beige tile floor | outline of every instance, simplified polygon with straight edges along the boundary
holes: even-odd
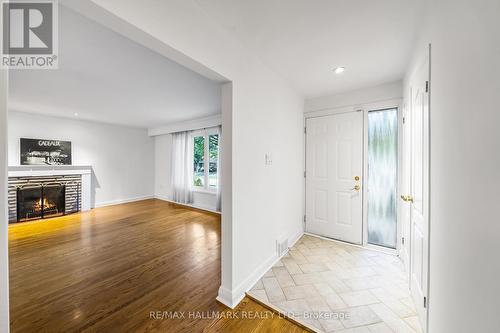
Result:
[[[406,332],[419,333],[421,330],[414,305],[409,293],[407,278],[402,263],[398,257],[339,242],[327,240],[305,234],[277,264],[264,275],[249,292],[251,296],[283,312],[316,331],[321,332],[366,333],[392,332],[401,333]]]

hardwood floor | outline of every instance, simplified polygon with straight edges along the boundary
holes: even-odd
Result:
[[[11,327],[11,332],[198,332],[204,331],[210,332],[251,332],[287,329],[295,325],[281,318],[256,320],[214,319],[213,313],[225,312],[227,308],[215,300],[220,282],[220,219],[218,215],[187,208],[159,200],[146,200],[138,202],[95,209],[91,211],[43,221],[9,226]],[[261,311],[263,307],[247,299],[237,310],[244,306],[250,311]],[[172,318],[164,318],[170,313]]]
[[[241,303],[227,316],[214,321],[202,332],[206,333],[229,332],[284,332],[288,333],[311,332],[311,331],[301,327],[280,316],[277,312],[271,310],[261,305],[255,301],[247,297],[245,297]],[[231,318],[228,316],[234,316]]]

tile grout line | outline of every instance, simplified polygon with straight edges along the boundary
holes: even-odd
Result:
[[[268,303],[249,293],[247,293],[247,296],[251,299],[263,306],[280,315],[309,332],[326,333],[325,331],[319,330],[316,328],[310,327],[313,326],[309,324],[301,321],[301,320],[288,315],[281,309],[270,302]]]
[[[362,327],[369,329],[373,325],[381,323],[387,327],[391,327],[396,322],[387,323],[376,313],[371,310],[371,306],[379,305],[385,308],[387,313],[401,321],[398,325],[402,324],[412,329],[418,324],[412,321],[416,314],[410,305],[412,300],[408,294],[408,286],[400,275],[401,269],[399,262],[395,261],[398,257],[393,254],[366,248],[306,234],[291,247],[287,256],[283,257],[281,265],[271,267],[270,270],[284,296],[286,302],[302,302],[291,306],[300,306],[311,309],[319,308],[325,305],[331,312],[335,312],[330,303],[326,301],[328,294],[335,295],[345,304],[345,310],[360,308],[361,313],[358,322],[350,322],[348,328],[342,320],[338,320],[339,325],[347,329]],[[327,324],[316,320],[310,324],[287,314],[285,310],[270,300],[267,289],[263,288],[264,292],[263,296],[267,297],[268,301],[263,300],[249,291],[249,295],[267,307],[272,308],[314,331],[332,328]],[[289,282],[282,275],[279,280],[276,267],[283,267],[295,285],[291,286],[285,285]],[[314,289],[317,293],[318,302],[314,304],[309,302],[310,293],[309,287]],[[324,284],[331,290],[323,294],[316,284]],[[292,290],[298,287],[304,290]],[[389,290],[394,285],[394,290]],[[346,302],[351,295],[350,301]],[[337,330],[342,327],[332,329]]]

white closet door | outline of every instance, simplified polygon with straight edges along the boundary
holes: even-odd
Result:
[[[410,273],[411,279],[410,283],[411,291],[423,327],[426,327],[426,303],[428,279],[428,264],[429,228],[428,224],[429,220],[429,103],[428,82],[429,64],[427,59],[421,66],[411,81],[411,115],[412,137],[411,152],[412,150],[411,173],[411,194],[408,200],[410,204],[411,218],[411,231],[412,235],[411,244],[411,260]]]

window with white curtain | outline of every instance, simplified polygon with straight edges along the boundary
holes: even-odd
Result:
[[[219,132],[215,129],[207,129],[203,130],[191,132],[191,140],[193,159],[193,178],[193,190],[203,190],[216,192],[218,185],[219,137]]]

